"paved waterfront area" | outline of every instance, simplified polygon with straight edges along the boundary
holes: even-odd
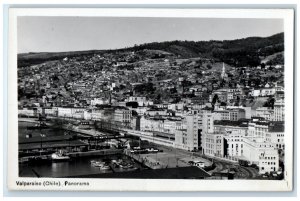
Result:
[[[141,154],[137,157],[142,158],[143,158],[147,165],[150,165],[151,168],[155,169],[166,168],[185,167],[192,166],[187,162],[191,161],[201,161],[205,163],[205,166],[209,166],[212,164],[209,160],[196,156],[194,156],[193,152],[190,152],[173,148],[165,147],[166,146],[154,145],[159,149],[164,151],[162,152],[145,154]]]

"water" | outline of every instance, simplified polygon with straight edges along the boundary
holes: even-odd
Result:
[[[123,155],[114,155],[110,156],[101,156],[91,157],[77,158],[70,161],[62,162],[51,162],[44,164],[38,164],[34,165],[24,164],[19,165],[20,170],[18,175],[21,177],[38,177],[36,176],[44,177],[55,178],[64,177],[69,177],[82,175],[97,174],[111,173],[115,171],[116,172],[120,172],[133,170],[135,169],[129,169],[127,170],[119,168],[115,168],[108,170],[100,170],[100,168],[92,166],[90,162],[92,160],[100,161],[107,160],[116,160],[121,159],[127,162],[132,161]],[[141,165],[137,163],[133,163],[135,168],[141,168]]]

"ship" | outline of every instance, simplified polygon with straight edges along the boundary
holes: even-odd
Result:
[[[49,126],[42,122],[43,123],[36,124],[33,126],[27,126],[27,130],[43,129],[45,129],[49,128]]]
[[[60,152],[53,153],[51,156],[53,162],[58,162],[69,161],[70,159],[70,157],[66,155],[66,154],[61,151],[58,151]]]
[[[28,163],[34,165],[36,165],[48,163],[50,162],[51,164],[51,161],[47,156],[43,155],[39,156],[37,156],[29,157],[30,158],[23,160],[25,159],[21,160],[22,164],[23,162]]]

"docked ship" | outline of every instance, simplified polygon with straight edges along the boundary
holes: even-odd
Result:
[[[22,159],[18,162],[23,163],[27,163],[35,165],[40,164],[51,163],[51,161],[47,156],[43,155],[39,156],[35,156]]]
[[[51,157],[53,162],[57,162],[68,161],[70,160],[70,157],[66,155],[66,154],[61,151],[58,152],[54,153],[51,155]]]
[[[33,126],[27,126],[27,129],[29,130],[42,129],[46,129],[50,127],[43,122],[42,122],[38,124],[36,124]]]

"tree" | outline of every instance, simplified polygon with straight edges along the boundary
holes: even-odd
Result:
[[[128,107],[137,108],[138,106],[138,102],[127,102],[126,105]]]
[[[212,105],[215,105],[216,102],[219,101],[219,98],[217,94],[215,94],[212,101]]]
[[[171,94],[176,94],[177,93],[177,89],[175,88],[171,88],[170,91]]]

